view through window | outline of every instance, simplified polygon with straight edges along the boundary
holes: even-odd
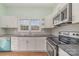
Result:
[[[20,26],[20,30],[25,31],[35,31],[36,29],[36,31],[40,30],[40,27],[42,23],[42,20],[38,19],[20,19],[19,22]]]

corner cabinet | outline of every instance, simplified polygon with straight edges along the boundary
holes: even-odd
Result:
[[[0,27],[3,28],[17,28],[17,17],[15,16],[0,16],[0,24],[1,26]]]
[[[51,14],[47,16],[43,19],[43,23],[41,27],[44,28],[53,28],[54,27],[53,24],[53,19],[52,21],[53,17],[52,18],[53,14]]]

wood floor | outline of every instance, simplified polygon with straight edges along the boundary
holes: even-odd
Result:
[[[0,52],[0,56],[47,56],[47,53],[45,52]]]

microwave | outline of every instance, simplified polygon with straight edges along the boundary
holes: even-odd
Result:
[[[54,16],[53,21],[54,26],[55,25],[59,25],[63,23],[71,23],[72,21],[72,3],[67,3],[67,4],[63,6],[59,12]]]

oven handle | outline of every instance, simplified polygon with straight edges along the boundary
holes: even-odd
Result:
[[[54,48],[53,45],[51,45],[47,40],[47,42],[50,46]],[[56,48],[55,47],[55,49],[56,49]]]
[[[50,42],[47,41],[47,42],[51,47],[52,48],[55,50],[56,50],[56,51],[53,52],[57,54],[53,54],[55,55],[58,55],[58,52],[55,52],[57,51],[58,48],[54,47],[51,43],[50,45]]]

